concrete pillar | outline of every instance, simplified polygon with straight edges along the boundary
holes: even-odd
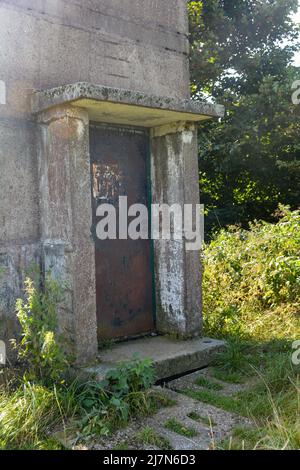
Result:
[[[65,284],[64,301],[59,310],[59,325],[66,341],[67,349],[74,354],[77,363],[84,363],[95,358],[97,353],[97,332],[95,282],[95,259],[94,246],[91,236],[90,229],[92,224],[90,170],[89,145],[89,121],[87,113],[83,110],[70,106],[53,108],[38,117],[39,143],[39,169],[41,224],[41,233],[44,267],[46,272],[51,272],[53,276]]]
[[[154,258],[156,291],[157,329],[159,333],[170,334],[183,338],[187,338],[201,335],[202,326],[201,275],[200,251],[187,251],[187,241],[184,235],[182,240],[160,240],[154,242]],[[183,204],[199,204],[199,176],[197,152],[197,130],[194,124],[180,124],[152,128],[151,135],[151,160],[152,204],[180,204],[183,209]]]

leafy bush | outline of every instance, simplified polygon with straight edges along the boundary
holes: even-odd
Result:
[[[104,385],[116,396],[123,396],[129,393],[136,393],[144,389],[148,389],[153,385],[155,377],[152,361],[148,359],[141,360],[136,357],[131,361],[122,363],[114,370],[107,373]]]
[[[281,207],[281,218],[276,225],[263,222],[257,222],[251,225],[251,230],[247,231],[233,226],[228,231],[222,230],[205,250],[204,295],[204,316],[207,333],[219,336],[233,335],[259,339],[284,338],[292,339],[300,336],[300,324],[299,320],[300,302],[300,211],[291,212],[286,208]],[[298,323],[298,330],[294,327]]]
[[[38,379],[46,383],[60,380],[68,365],[65,355],[61,346],[57,331],[57,308],[62,299],[63,291],[59,284],[50,277],[47,277],[44,289],[39,289],[31,279],[27,278],[25,282],[25,300],[19,298],[16,303],[17,317],[21,326],[21,334],[22,338],[19,344],[15,343],[18,350],[18,355],[20,360],[25,362],[27,371],[26,374],[28,379]]]
[[[153,384],[155,379],[153,366],[151,360],[140,360],[135,357],[132,361],[121,363],[117,368],[112,370],[107,373],[104,380],[100,383],[90,382],[82,386],[79,395],[79,400],[84,416],[81,426],[84,434],[108,435],[117,425],[125,424],[131,416],[139,414],[147,414],[155,405],[153,399],[154,397],[152,392],[146,393]]]
[[[236,433],[225,448],[290,449],[298,449],[300,444],[299,423],[300,402],[299,373],[299,366],[292,364],[292,351],[291,342],[300,337],[300,212],[281,207],[281,219],[274,225],[263,222],[252,224],[249,232],[233,226],[228,231],[222,230],[205,250],[204,295],[204,306],[205,334],[227,338],[227,351],[218,355],[213,372],[215,377],[225,381],[237,383],[247,381],[250,376],[254,379],[253,386],[229,399],[209,390],[198,392],[190,392],[194,398],[249,417],[256,425],[256,429]]]

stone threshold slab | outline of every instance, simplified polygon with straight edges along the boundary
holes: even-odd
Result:
[[[128,361],[135,357],[142,359],[149,358],[153,361],[158,381],[188,373],[207,366],[211,364],[217,353],[224,351],[227,348],[225,342],[218,340],[207,338],[199,338],[183,341],[176,340],[165,336],[150,337],[142,338],[121,343],[114,344],[111,348],[99,351],[99,364],[96,366],[84,368],[84,374],[95,377],[96,380],[102,380],[109,369],[114,369],[119,362]]]

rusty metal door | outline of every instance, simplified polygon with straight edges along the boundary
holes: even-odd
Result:
[[[148,135],[146,131],[138,129],[124,128],[105,125],[91,125],[90,132],[90,149],[91,157],[93,230],[96,252],[96,286],[98,337],[100,341],[104,339],[133,337],[153,331],[154,327],[153,302],[153,276],[151,258],[151,239],[145,240],[118,239],[114,240],[99,240],[96,235],[96,224],[102,219],[96,216],[96,210],[99,204],[104,203],[112,204],[116,208],[117,222],[119,218],[119,196],[128,196],[128,207],[133,204],[143,204],[148,207],[149,200],[148,185]]]

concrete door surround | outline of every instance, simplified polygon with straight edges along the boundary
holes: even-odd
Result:
[[[34,93],[32,97],[32,111],[38,118],[38,139],[41,233],[44,269],[65,282],[68,287],[59,314],[60,327],[68,341],[68,347],[75,355],[78,363],[85,364],[95,360],[98,352],[95,284],[95,251],[91,231],[92,224],[89,131],[89,122],[99,122],[111,124],[139,126],[149,129],[150,143],[152,204],[199,204],[197,141],[197,122],[214,117],[224,116],[224,107],[186,100],[177,100],[145,95],[141,93],[83,83],[77,83]],[[156,302],[156,328],[158,333],[170,335],[185,339],[200,336],[202,327],[201,302],[201,269],[198,252],[186,251],[184,241],[154,241],[154,259]]]

